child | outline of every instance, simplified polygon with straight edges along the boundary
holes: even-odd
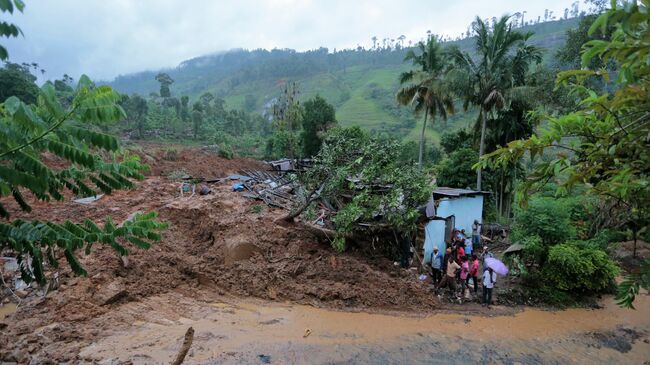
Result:
[[[467,286],[467,284],[469,276],[469,272],[470,270],[467,256],[463,256],[462,258],[462,262],[460,272],[461,292],[463,296],[465,293],[465,289]]]

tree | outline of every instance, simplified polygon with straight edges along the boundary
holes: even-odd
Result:
[[[464,101],[466,107],[470,104],[476,105],[479,109],[480,132],[479,159],[484,153],[488,114],[506,107],[507,100],[512,89],[519,86],[524,86],[525,75],[532,62],[541,63],[541,50],[526,43],[533,33],[521,33],[514,31],[508,22],[509,16],[503,16],[499,21],[495,23],[492,29],[478,17],[474,21],[475,45],[478,60],[474,60],[468,52],[463,52],[457,47],[452,48],[450,52],[457,69],[450,71],[453,87]],[[482,169],[478,167],[476,188],[481,191],[482,183]]]
[[[420,215],[418,207],[427,201],[431,192],[430,180],[414,164],[404,164],[399,157],[402,147],[398,141],[371,136],[357,127],[351,128],[335,128],[328,133],[319,152],[314,159],[314,166],[301,176],[306,190],[310,192],[301,208],[304,209],[317,198],[323,198],[335,205],[337,213],[334,219],[336,237],[332,244],[339,251],[346,249],[346,236],[362,229],[358,223],[379,222],[398,232],[412,231]],[[300,208],[288,216],[299,213]]]
[[[40,200],[63,200],[62,191],[66,189],[80,196],[94,196],[99,191],[109,194],[114,190],[132,187],[133,183],[128,178],[142,178],[140,171],[144,168],[135,156],[125,156],[120,160],[116,154],[114,162],[104,162],[96,152],[118,152],[118,142],[114,137],[94,131],[93,127],[103,123],[116,121],[124,117],[124,111],[116,104],[120,96],[107,86],[95,87],[86,76],[82,76],[76,88],[72,104],[66,109],[58,102],[54,86],[47,82],[40,90],[37,105],[29,105],[14,97],[8,98],[0,108],[0,195],[13,197],[23,211],[28,211],[32,209],[23,194],[27,191]],[[0,224],[0,250],[8,249],[16,252],[23,279],[28,282],[35,280],[42,284],[46,281],[44,267],[44,261],[57,268],[60,253],[64,256],[75,273],[85,275],[84,271],[76,257],[76,252],[83,248],[89,253],[93,244],[99,242],[109,245],[121,255],[129,254],[123,242],[127,241],[138,247],[148,248],[151,240],[158,240],[161,236],[156,232],[166,226],[155,221],[155,213],[138,215],[118,227],[108,217],[101,228],[89,219],[80,224],[69,221],[62,223],[20,219]],[[69,162],[70,166],[57,169],[45,165],[41,160],[41,154],[46,151],[52,153]],[[0,216],[9,219],[9,213],[0,202]]]
[[[160,84],[160,97],[165,98],[167,98],[171,96],[170,87],[170,85],[175,81],[166,73],[158,73],[155,78]]]
[[[587,15],[580,19],[577,27],[566,31],[566,43],[556,52],[556,57],[570,68],[574,69],[581,67],[581,63],[582,45],[591,40],[606,40],[611,32],[609,29],[604,33],[597,29],[590,34],[589,30],[591,26],[596,19],[598,15]],[[591,69],[596,69],[602,67],[603,65],[599,58],[593,58],[588,66]]]
[[[373,49],[376,49],[376,46],[378,38],[375,36],[374,35],[371,39],[373,42]]]
[[[181,97],[180,102],[180,116],[183,123],[188,123],[190,119],[189,106],[189,97],[185,95]]]
[[[127,119],[130,123],[138,132],[138,138],[144,138],[147,125],[148,106],[146,100],[139,95],[135,94],[131,97],[125,96],[122,100],[121,106],[126,112]]]
[[[437,168],[436,179],[437,177],[437,184],[440,186],[459,188],[465,189],[471,186],[473,182],[473,171],[472,166],[474,165],[472,156],[475,156],[475,150],[467,147],[460,147],[451,152],[446,159],[443,160]]]
[[[197,102],[195,102],[193,106],[192,117],[193,129],[193,133],[194,139],[197,139],[201,129],[201,127],[203,123],[203,107],[201,103]]]
[[[421,54],[416,54],[413,49],[409,49],[403,61],[411,61],[417,69],[401,73],[400,78],[400,84],[405,85],[398,92],[396,96],[398,103],[402,105],[414,104],[416,113],[424,112],[423,126],[421,132],[418,163],[421,168],[423,158],[427,120],[430,115],[433,124],[437,115],[446,120],[448,113],[454,113],[454,106],[451,93],[443,81],[442,74],[447,64],[436,37],[429,37],[426,43],[420,41],[417,46]]]
[[[550,181],[556,182],[559,193],[565,193],[574,187],[584,185],[589,193],[603,201],[610,202],[608,215],[619,216],[617,225],[647,221],[650,216],[650,191],[648,187],[650,152],[648,137],[650,133],[650,69],[646,59],[650,53],[650,16],[647,11],[650,1],[643,0],[640,5],[635,1],[619,4],[613,3],[613,8],[597,17],[589,30],[590,35],[599,29],[604,33],[608,25],[615,27],[608,40],[591,40],[583,45],[582,62],[583,69],[562,72],[558,76],[557,83],[569,87],[573,94],[581,97],[578,110],[557,117],[547,116],[548,126],[540,135],[511,142],[506,146],[482,158],[479,164],[483,166],[497,166],[520,160],[526,155],[533,159],[545,152],[554,158],[537,162],[521,189],[524,204],[529,192],[540,188]],[[593,78],[609,78],[611,73],[604,69],[592,70],[588,68],[594,58],[599,58],[602,63],[614,62],[617,68],[613,85],[598,92],[588,87],[584,82]],[[619,298],[623,305],[630,306],[634,297],[634,290],[623,291]],[[633,280],[628,290],[639,284]]]
[[[39,89],[35,82],[37,78],[31,73],[29,68],[18,64],[7,62],[4,67],[0,69],[0,102],[4,102],[8,97],[15,96],[27,103],[35,103],[39,93]]]
[[[334,107],[323,98],[317,95],[313,98],[308,100],[303,104],[304,112],[302,123],[303,128],[302,133],[302,142],[303,152],[305,156],[313,156],[317,154],[321,147],[325,132],[334,125],[336,124],[335,111]]]

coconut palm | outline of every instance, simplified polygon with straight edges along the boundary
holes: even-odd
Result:
[[[480,107],[478,123],[480,123],[480,133],[479,158],[485,153],[485,136],[488,114],[504,109],[507,105],[510,97],[525,94],[525,75],[532,62],[539,63],[542,57],[541,49],[526,43],[533,33],[521,33],[513,30],[508,16],[504,16],[491,27],[478,17],[473,24],[473,32],[475,36],[475,43],[476,59],[457,48],[452,48],[449,53],[456,67],[448,73],[448,80],[459,95],[463,99],[465,109],[471,104]],[[482,171],[479,167],[477,174],[477,189],[481,190]]]
[[[407,52],[404,61],[411,61],[416,69],[402,73],[400,77],[400,82],[403,86],[398,92],[396,96],[398,103],[402,105],[414,105],[416,114],[424,113],[424,120],[422,128],[419,149],[418,165],[422,166],[425,138],[425,133],[428,117],[431,116],[432,124],[435,120],[435,116],[440,116],[445,121],[449,112],[453,115],[454,107],[452,94],[446,86],[443,80],[444,72],[447,65],[446,58],[436,37],[429,37],[426,43],[421,41],[416,46],[417,53],[412,48]]]

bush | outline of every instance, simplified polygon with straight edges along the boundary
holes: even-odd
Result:
[[[561,290],[582,293],[592,293],[601,292],[611,287],[618,272],[618,268],[605,252],[588,243],[581,244],[577,242],[572,242],[554,246],[549,249],[547,261],[542,272],[542,279],[548,282],[548,284]]]
[[[234,152],[231,145],[225,144],[223,143],[219,145],[218,154],[221,157],[228,159],[232,159],[234,156]]]
[[[562,199],[545,198],[539,198],[531,199],[527,208],[516,208],[512,236],[514,242],[522,241],[528,237],[535,236],[539,236],[543,244],[548,246],[564,242],[576,238],[576,229],[571,220],[571,211],[569,202]]]

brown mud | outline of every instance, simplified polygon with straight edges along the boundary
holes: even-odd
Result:
[[[88,272],[88,278],[78,278],[71,274],[64,259],[58,273],[59,288],[43,297],[38,289],[30,290],[17,311],[3,320],[4,327],[0,333],[0,360],[25,362],[31,359],[48,359],[56,362],[75,361],[80,349],[112,333],[118,321],[113,317],[132,304],[145,303],[149,297],[181,292],[190,299],[218,301],[222,297],[252,297],[275,301],[283,301],[327,308],[361,310],[414,310],[429,311],[437,307],[436,301],[424,284],[415,279],[413,273],[395,267],[384,257],[350,252],[339,254],[333,251],[328,240],[297,223],[286,227],[272,222],[286,212],[264,206],[261,213],[255,213],[252,207],[263,203],[250,200],[231,190],[230,183],[212,186],[214,193],[206,196],[179,196],[179,183],[162,176],[181,168],[194,176],[219,177],[245,169],[264,168],[259,162],[247,159],[225,160],[203,150],[185,150],[177,154],[174,161],[163,160],[157,156],[162,150],[146,153],[152,159],[144,158],[152,167],[152,173],[133,190],[114,192],[89,205],[73,203],[69,195],[65,201],[46,203],[32,200],[33,213],[21,212],[14,202],[4,198],[3,202],[14,218],[45,219],[59,222],[89,218],[99,223],[108,215],[116,222],[121,222],[134,212],[159,211],[161,219],[170,222],[170,227],[163,235],[163,240],[147,251],[131,248],[126,268],[110,247],[94,245],[92,255],[86,256],[79,252],[81,262]],[[54,275],[54,269],[49,268],[48,275]]]
[[[647,295],[638,297],[638,311],[620,309],[611,299],[605,300],[603,310],[571,309],[559,312],[528,309],[513,315],[468,315],[461,313],[426,314],[414,311],[407,313],[374,313],[333,311],[305,306],[247,301],[198,302],[177,294],[167,294],[124,306],[121,321],[132,321],[127,329],[104,338],[80,351],[80,359],[107,364],[118,364],[128,361],[138,364],[168,364],[179,348],[186,329],[191,326],[195,331],[194,343],[186,360],[187,364],[352,364],[360,363],[381,364],[450,364],[642,364],[649,359],[650,299]]]

